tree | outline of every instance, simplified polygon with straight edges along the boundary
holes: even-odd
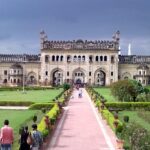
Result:
[[[70,84],[66,83],[64,83],[63,86],[64,91],[68,90],[70,88]]]
[[[139,94],[143,92],[144,92],[144,90],[141,84],[135,80],[120,80],[116,82],[111,85],[111,91],[114,96],[118,98],[119,101],[136,101],[136,99],[138,95]]]

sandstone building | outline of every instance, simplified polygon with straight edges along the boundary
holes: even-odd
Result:
[[[137,55],[123,56],[118,54],[119,50],[119,31],[116,32],[111,41],[83,41],[82,39],[70,41],[48,41],[46,35],[43,30],[41,33],[41,50],[39,55],[30,55],[24,54],[20,55],[12,54],[0,54],[0,85],[10,86],[25,85],[42,85],[46,86],[53,85],[60,85],[66,82],[71,84],[76,83],[82,83],[92,85],[101,85],[99,86],[109,85],[114,82],[120,79],[136,79],[144,85],[150,84],[150,56],[135,56]]]

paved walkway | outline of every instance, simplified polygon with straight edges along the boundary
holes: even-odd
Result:
[[[73,93],[73,98],[70,100],[68,105],[65,110],[61,120],[60,121],[55,132],[47,149],[48,150],[116,150],[115,145],[116,147],[116,138],[115,136],[108,126],[107,126],[105,121],[101,119],[101,118],[98,114],[85,89],[82,89],[83,94],[83,98],[78,98],[78,92],[80,91],[75,90]]]

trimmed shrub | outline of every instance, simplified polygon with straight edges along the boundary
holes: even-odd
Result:
[[[54,103],[37,103],[32,105],[28,108],[34,110],[39,109],[37,110],[41,109],[45,109],[44,108],[48,110],[50,110],[54,105]]]
[[[115,110],[113,111],[118,110],[130,110],[141,109],[150,110],[150,102],[108,102],[104,104],[106,105],[105,106],[110,110]]]
[[[45,117],[44,116],[38,125],[38,130],[42,132],[43,137],[46,137],[47,136],[49,132],[46,127],[45,120],[44,122]],[[59,110],[59,108],[57,104],[53,105],[53,106],[50,110],[46,115],[49,116],[50,119],[53,118],[56,120]]]
[[[27,102],[19,101],[0,101],[0,106],[29,106],[33,104],[34,104],[34,102],[26,101]]]
[[[124,116],[123,118],[124,122],[128,123],[129,121],[129,116]]]

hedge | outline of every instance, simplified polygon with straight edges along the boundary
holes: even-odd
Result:
[[[119,129],[116,129],[122,127],[123,129],[123,123],[119,120],[117,118],[118,124],[117,128],[115,128],[114,123],[116,119],[115,119],[113,114],[107,109],[103,109],[105,110],[101,110],[102,118],[103,116],[104,120],[105,118],[108,124],[111,128],[114,132],[115,131]]]
[[[123,110],[130,110],[141,109],[150,110],[150,102],[108,102],[104,104],[106,105],[105,106],[110,110],[114,110],[118,109]]]
[[[26,85],[25,90],[40,90],[53,89],[57,89],[53,87],[46,87],[34,86],[36,87],[32,86],[27,86]],[[5,86],[7,87],[0,87],[0,91],[15,91],[19,90],[20,91],[24,89],[20,86],[13,87],[9,87]]]
[[[46,127],[45,120],[44,122],[45,117],[46,116],[44,116],[41,121],[38,125],[38,130],[42,132],[43,137],[46,137],[49,133],[48,129]],[[59,108],[57,104],[53,105],[53,107],[51,109],[46,115],[48,115],[50,119],[52,118],[56,120],[57,117],[59,113]]]
[[[35,103],[30,101],[23,102],[25,101],[0,101],[0,106],[29,106],[33,104]]]
[[[39,109],[43,109],[43,108],[47,109],[51,109],[54,105],[54,103],[35,103],[37,104],[33,104],[28,108],[34,110]]]

